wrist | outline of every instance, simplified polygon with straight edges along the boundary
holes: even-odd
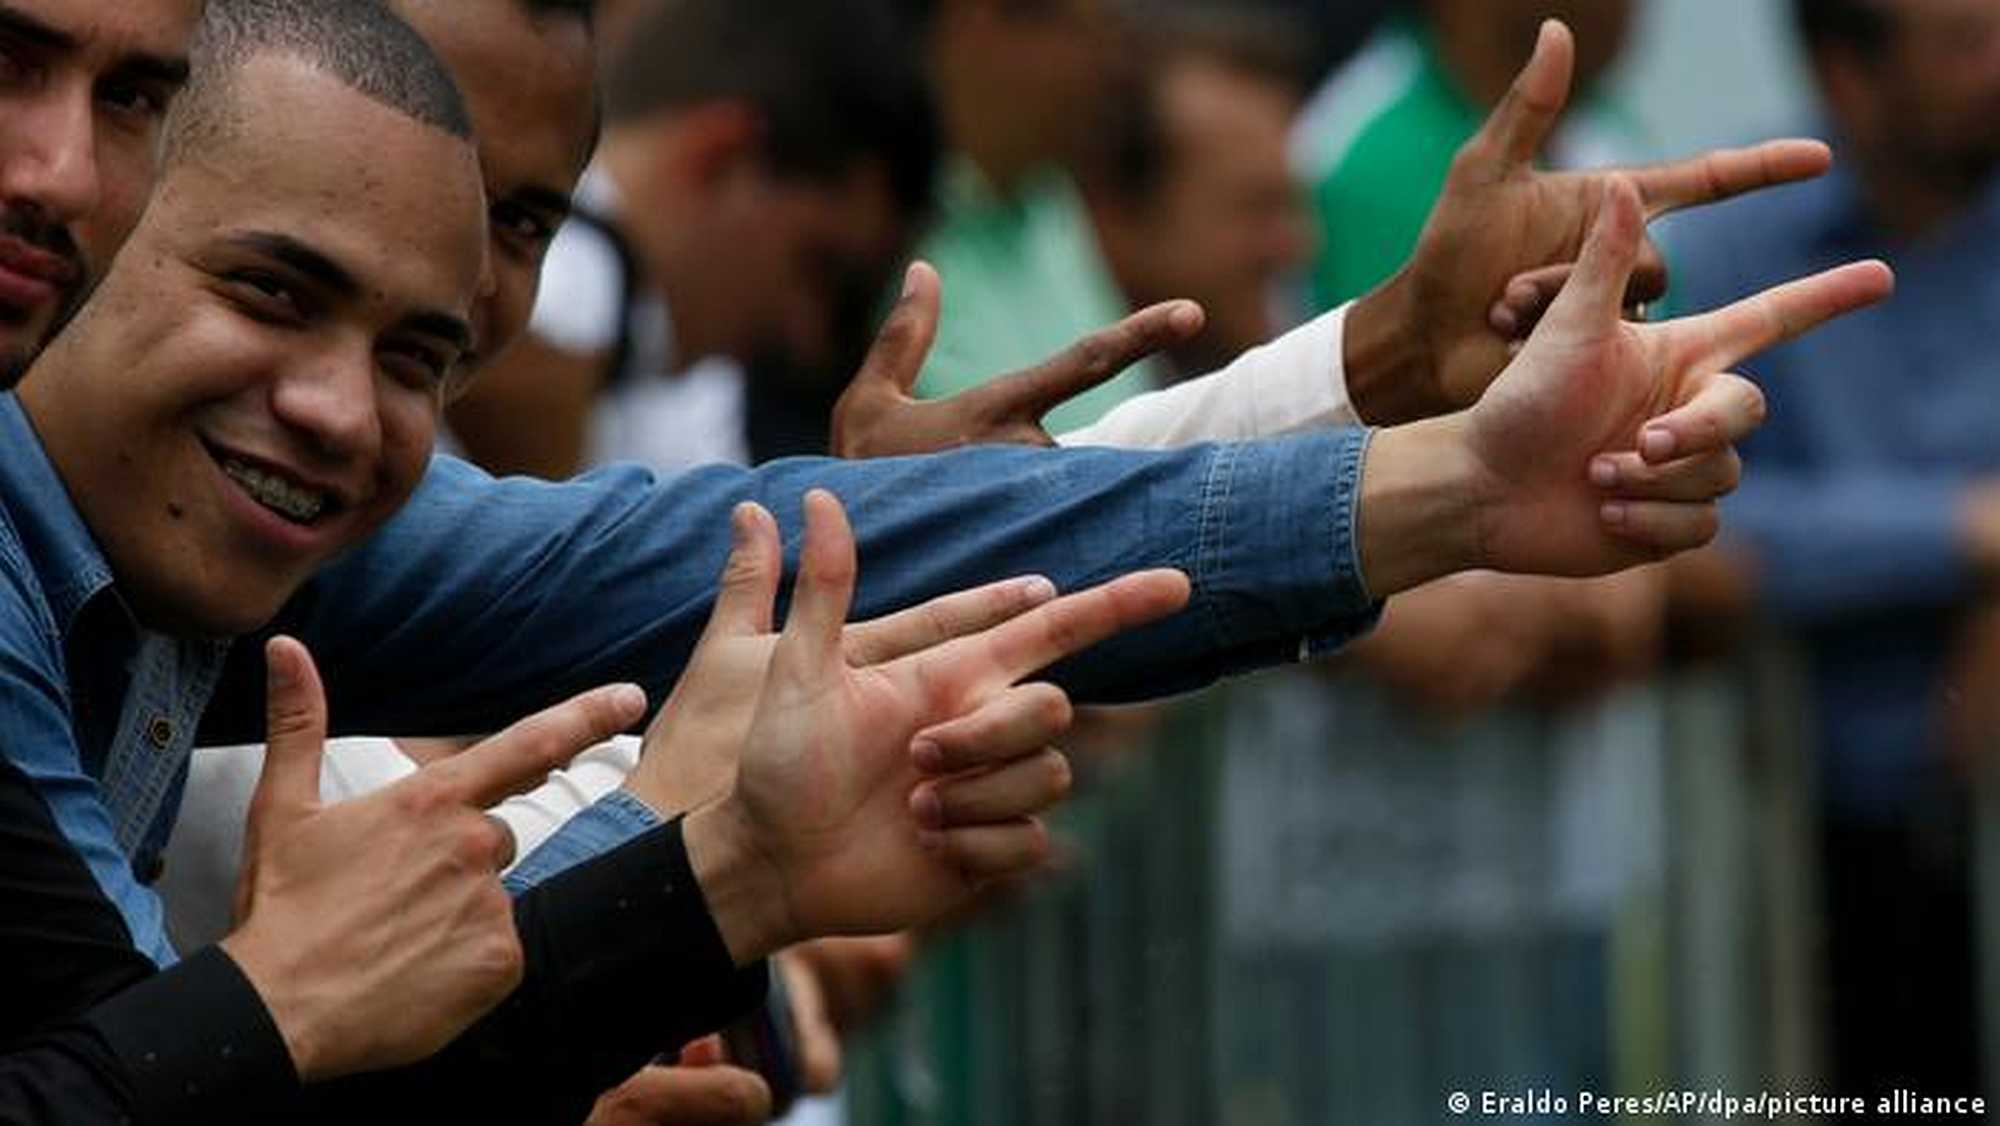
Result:
[[[757,834],[732,792],[689,813],[681,827],[690,865],[717,928],[736,966],[747,966],[799,940],[781,867],[759,843]]]
[[[1342,343],[1347,396],[1359,418],[1370,425],[1389,426],[1425,419],[1449,410],[1437,392],[1436,361],[1417,326],[1421,323],[1406,268],[1354,302],[1346,317]]]
[[[1384,598],[1443,576],[1485,566],[1483,526],[1490,505],[1488,485],[1468,442],[1466,416],[1461,413],[1381,430],[1373,437],[1364,463],[1357,516],[1362,573],[1372,596]]]
[[[331,1078],[323,1046],[327,1037],[309,991],[288,990],[284,987],[290,976],[278,959],[267,959],[255,935],[239,928],[221,940],[217,945],[234,963],[255,991],[281,1036],[300,1082],[305,1083]]]

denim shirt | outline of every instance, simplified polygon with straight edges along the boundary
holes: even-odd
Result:
[[[1371,626],[1380,612],[1359,573],[1356,510],[1367,431],[1346,429],[1268,441],[1155,452],[978,448],[927,457],[858,462],[795,458],[751,470],[718,466],[663,478],[635,466],[615,466],[567,483],[492,478],[467,464],[440,456],[400,515],[310,580],[265,632],[290,632],[313,650],[326,682],[335,734],[488,732],[593,685],[635,680],[660,702],[701,634],[730,543],[729,511],[751,499],[774,511],[795,564],[805,491],[827,487],[848,505],[861,551],[854,617],[870,618],[946,592],[1016,575],[1042,574],[1071,591],[1141,568],[1179,567],[1193,580],[1193,600],[1182,614],[1106,642],[1048,672],[1082,702],[1131,701],[1189,690],[1228,674],[1329,651]],[[153,893],[133,871],[131,840],[154,841],[170,830],[191,744],[260,741],[264,730],[261,644],[175,643],[146,634],[123,613],[82,613],[117,601],[115,582],[14,397],[0,396],[0,720],[8,736],[4,753],[28,772],[141,949],[162,965],[173,959]],[[637,803],[610,801],[551,844],[585,855],[632,836],[652,820]],[[119,710],[115,729],[76,705],[75,685],[105,683]]]

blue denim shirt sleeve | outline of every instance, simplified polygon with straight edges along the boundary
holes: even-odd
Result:
[[[663,823],[657,814],[642,801],[621,790],[615,790],[571,818],[509,872],[502,881],[510,895],[519,896],[529,888],[591,858],[641,836]]]
[[[854,614],[861,620],[988,581],[1039,572],[1069,591],[1148,567],[1180,567],[1194,583],[1192,605],[1172,619],[1114,638],[1048,673],[1085,703],[1154,698],[1199,687],[1219,677],[1333,648],[1368,628],[1380,613],[1359,573],[1354,532],[1365,431],[1347,428],[1275,440],[1158,452],[985,447],[926,457],[859,462],[798,458],[751,469],[710,467],[663,479],[635,466],[613,467],[567,483],[491,478],[456,460],[438,458],[407,509],[372,539],[314,579],[276,623],[306,640],[328,671],[331,713],[346,731],[448,732],[491,729],[582,690],[614,680],[636,680],[661,701],[706,621],[729,542],[728,514],[736,503],[753,499],[775,512],[794,560],[807,489],[829,488],[847,504],[860,544],[861,573]],[[257,678],[247,664],[219,692],[205,740],[257,734]]]

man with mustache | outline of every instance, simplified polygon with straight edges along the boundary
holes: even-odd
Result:
[[[138,0],[122,4],[82,4],[69,0],[0,0],[0,386],[12,386],[46,338],[81,299],[96,271],[104,267],[134,225],[152,184],[153,146],[167,105],[187,77],[186,45],[199,11],[199,0]]]

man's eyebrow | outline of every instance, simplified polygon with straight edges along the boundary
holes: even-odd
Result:
[[[274,259],[339,298],[351,300],[361,297],[363,289],[352,273],[329,256],[296,238],[279,232],[251,231],[232,236],[226,241],[231,245]],[[469,323],[462,317],[444,311],[422,310],[403,318],[400,326],[406,330],[434,337],[460,350],[469,349],[473,335]]]
[[[79,42],[74,36],[49,26],[45,23],[9,4],[0,1],[0,30],[31,43],[53,50],[66,51],[75,49]]]
[[[442,311],[421,311],[406,317],[401,323],[405,330],[436,338],[461,352],[470,351],[473,337],[471,327],[465,319]]]
[[[275,260],[336,296],[349,299],[359,297],[363,289],[351,272],[327,255],[293,236],[275,232],[254,231],[234,235],[227,240],[229,244]]]
[[[186,84],[190,73],[190,63],[186,57],[168,57],[145,53],[134,53],[122,60],[119,69],[131,76],[168,86],[177,90]]]
[[[40,19],[0,0],[0,31],[53,52],[70,52],[79,48],[81,42],[72,34],[50,26]],[[120,68],[139,77],[178,88],[186,83],[191,65],[185,56],[168,56],[145,52],[134,52],[120,61]]]

